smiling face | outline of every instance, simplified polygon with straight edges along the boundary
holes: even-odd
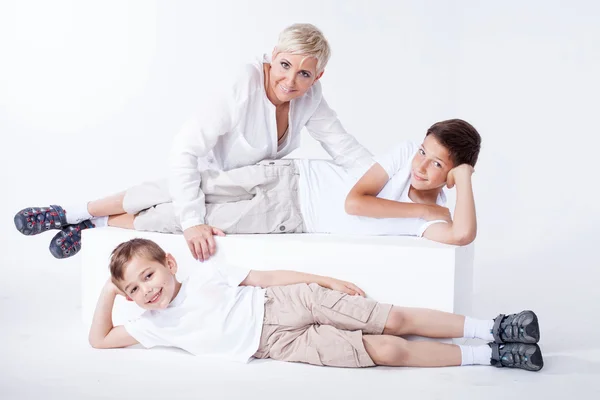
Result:
[[[418,190],[431,190],[440,188],[445,185],[448,173],[453,167],[449,151],[437,141],[433,135],[427,135],[412,161],[411,180],[411,185]]]
[[[181,284],[176,280],[175,275],[177,268],[176,260],[168,253],[164,264],[147,258],[143,256],[136,255],[128,262],[124,270],[123,279],[118,282],[118,286],[124,291],[127,296],[139,306],[145,309],[150,310],[162,309],[166,308],[175,297],[179,291]]]
[[[275,106],[303,96],[318,79],[322,76],[323,72],[317,75],[317,58],[304,55],[297,55],[286,53],[280,53],[274,52],[268,73],[267,95],[269,99]]]

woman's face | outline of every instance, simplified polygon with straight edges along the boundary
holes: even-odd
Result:
[[[303,55],[294,55],[287,53],[278,53],[274,52],[269,73],[269,84],[267,89],[268,97],[273,104],[278,105],[303,96],[314,83],[322,76],[323,72],[317,75],[317,58]]]

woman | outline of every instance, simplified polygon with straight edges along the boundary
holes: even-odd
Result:
[[[182,232],[194,257],[202,261],[208,259],[215,251],[214,235],[225,235],[220,229],[205,224],[206,207],[204,195],[201,190],[201,171],[209,169],[227,170],[253,164],[264,159],[280,159],[299,146],[301,128],[306,128],[313,138],[317,139],[337,164],[345,167],[370,165],[372,154],[345,131],[336,114],[328,105],[322,95],[320,80],[330,56],[330,49],[327,41],[320,30],[309,24],[294,24],[283,31],[270,57],[266,56],[245,67],[230,89],[212,104],[211,109],[206,109],[186,122],[174,141],[170,157],[170,172],[168,180],[148,182],[112,196],[77,206],[63,208],[58,206],[27,208],[16,214],[15,223],[18,230],[27,235],[40,233],[49,229],[61,229],[49,246],[54,257],[63,258],[77,254],[81,245],[80,230],[102,224],[149,231],[165,231],[164,227],[153,226],[151,222],[140,226],[133,224],[133,215],[158,204],[171,203],[180,224],[169,229],[173,232]],[[94,220],[104,216],[112,216],[107,220]]]

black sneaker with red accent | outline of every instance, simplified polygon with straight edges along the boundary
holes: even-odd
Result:
[[[96,226],[89,220],[84,221],[73,225],[68,225],[55,235],[50,243],[49,248],[50,252],[55,258],[62,259],[73,256],[79,252],[81,248],[81,230],[93,228]]]
[[[32,207],[26,208],[18,212],[14,217],[14,223],[17,230],[25,235],[35,235],[53,229],[61,229],[68,225],[65,210],[61,207],[57,205],[52,205],[48,207]]]

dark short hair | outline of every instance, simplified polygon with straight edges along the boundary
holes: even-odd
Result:
[[[134,256],[140,256],[152,261],[156,261],[166,266],[166,253],[160,246],[151,240],[139,238],[135,238],[120,244],[112,251],[110,259],[109,267],[112,281],[116,284],[124,279],[124,269]]]
[[[451,119],[443,121],[437,122],[427,130],[426,136],[431,135],[443,146],[449,151],[452,162],[456,166],[466,163],[474,167],[477,161],[481,145],[481,137],[477,130],[472,125],[465,121],[460,119]]]

